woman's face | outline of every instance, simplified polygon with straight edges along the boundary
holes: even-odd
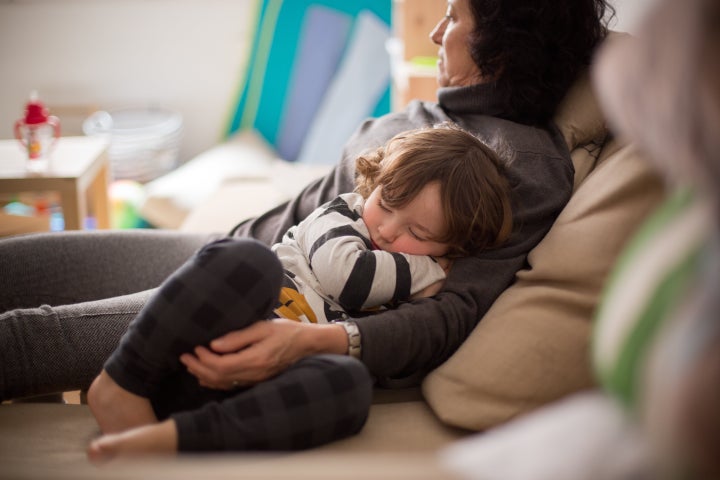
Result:
[[[471,12],[469,0],[448,0],[448,6],[445,17],[441,19],[430,34],[431,40],[440,47],[438,54],[438,72],[437,77],[440,87],[455,86],[467,86],[483,82],[482,74],[470,55],[469,48],[469,37],[475,26],[474,18]]]

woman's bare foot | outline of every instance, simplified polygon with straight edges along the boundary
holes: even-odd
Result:
[[[162,422],[138,427],[119,433],[103,435],[90,443],[87,449],[87,457],[93,464],[103,464],[115,458],[142,455],[175,453],[177,449],[177,429],[174,421],[170,419]]]
[[[132,428],[158,422],[148,399],[134,394],[122,388],[103,370],[93,382],[87,394],[88,404],[102,432],[106,434],[122,432]]]

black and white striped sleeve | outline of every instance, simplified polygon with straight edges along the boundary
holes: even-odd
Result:
[[[325,295],[342,306],[347,311],[357,311],[393,302],[406,300],[413,294],[436,282],[445,278],[445,273],[432,257],[393,253],[372,249],[368,232],[361,217],[361,205],[358,199],[348,196],[339,197],[342,203],[335,201],[327,205],[324,211],[310,217],[299,225],[295,232],[295,239],[302,247],[310,263],[313,272],[321,286]]]

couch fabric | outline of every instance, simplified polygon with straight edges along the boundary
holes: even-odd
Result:
[[[37,404],[0,404],[0,479],[125,479],[156,478],[160,479],[251,478],[281,479],[288,478],[335,479],[339,478],[448,479],[456,477],[435,461],[435,452],[465,436],[468,432],[442,424],[422,400],[417,389],[394,391],[376,390],[373,408],[365,427],[359,435],[306,452],[265,454],[239,453],[141,459],[96,467],[86,461],[84,452],[87,444],[99,431],[87,405]]]

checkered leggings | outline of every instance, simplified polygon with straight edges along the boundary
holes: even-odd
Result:
[[[165,281],[130,326],[118,347],[105,364],[105,369],[118,384],[131,392],[150,399],[158,418],[172,417],[177,423],[180,451],[216,450],[291,450],[313,447],[357,433],[366,421],[372,394],[372,379],[363,364],[347,356],[323,355],[304,358],[279,375],[250,388],[227,392],[200,387],[178,359],[181,354],[233,330],[241,329],[260,319],[268,318],[277,300],[282,278],[282,268],[277,258],[267,247],[253,240],[227,238],[207,245]]]

